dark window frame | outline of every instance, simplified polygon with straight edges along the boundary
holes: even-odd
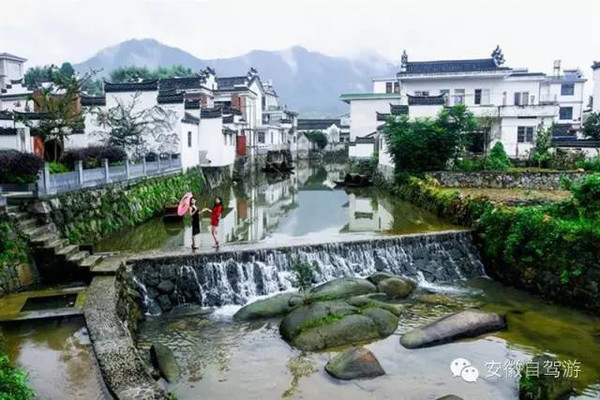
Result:
[[[517,142],[520,143],[533,143],[534,139],[534,127],[532,126],[518,126],[517,129]]]
[[[482,94],[483,90],[481,89],[475,89],[474,92],[474,104],[477,105],[481,105],[482,98]]]
[[[392,93],[393,89],[393,82],[386,82],[386,93]]]
[[[572,120],[573,118],[573,107],[560,107],[559,110],[559,120]],[[567,114],[565,115],[564,113],[566,112]]]
[[[576,93],[574,93],[575,89],[575,84],[573,83],[564,83],[562,84],[561,85],[561,96],[572,96]]]
[[[188,143],[188,148],[191,148],[192,146],[192,132],[190,131],[188,131],[188,137],[187,135]]]

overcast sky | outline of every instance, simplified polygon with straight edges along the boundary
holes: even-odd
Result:
[[[332,55],[355,57],[366,52],[374,52],[398,63],[402,50],[407,49],[410,60],[445,59],[488,57],[496,43],[501,45],[508,65],[550,72],[553,60],[561,59],[564,67],[580,67],[589,77],[592,60],[600,60],[600,0],[537,1],[528,0],[237,0],[20,0],[2,2],[0,9],[0,52],[7,52],[28,58],[28,66],[69,61],[75,63],[83,61],[101,49],[131,38],[153,38],[168,45],[178,47],[202,58],[230,57],[256,49],[275,50],[297,45]]]

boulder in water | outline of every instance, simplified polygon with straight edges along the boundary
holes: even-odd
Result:
[[[382,281],[386,279],[396,277],[396,275],[386,271],[379,271],[369,276],[367,279],[375,285],[377,285]]]
[[[268,298],[256,301],[245,306],[238,310],[234,316],[235,320],[243,320],[243,321],[281,316],[291,311],[293,307],[290,305],[290,301],[297,298],[302,302],[302,297],[296,293],[281,293]]]
[[[195,316],[204,316],[212,313],[214,309],[204,308],[198,305],[192,304],[186,304],[177,306],[170,311],[167,315],[167,317],[172,319],[179,318]]]
[[[398,326],[398,317],[389,311],[381,308],[367,308],[361,311],[361,315],[366,316],[373,320],[377,327],[379,333],[381,337],[386,337],[394,333]]]
[[[376,358],[371,351],[362,347],[349,349],[337,355],[326,363],[325,369],[329,374],[336,378],[346,380],[361,378],[374,378],[385,374],[385,372]]]
[[[354,277],[345,277],[343,278],[338,278],[320,285],[312,289],[309,298],[316,300],[322,299],[327,300],[337,299],[377,292],[377,288],[372,283],[365,279]]]
[[[167,279],[162,281],[157,285],[157,289],[162,293],[169,294],[173,292],[175,288],[175,287],[174,283],[170,280]]]
[[[398,277],[393,277],[381,280],[377,286],[378,290],[386,294],[388,297],[396,299],[399,298],[404,298],[411,294],[416,287],[416,283],[410,279]]]
[[[533,368],[538,373],[527,375],[527,365],[524,365],[519,382],[519,399],[541,399],[556,400],[568,398],[573,389],[573,380],[566,376],[564,369],[556,363],[556,359],[548,355],[537,355],[530,362]]]
[[[357,313],[359,309],[341,301],[321,301],[297,307],[286,316],[283,319],[280,326],[280,331],[284,339],[291,340],[303,330],[325,323],[339,319],[344,316]]]
[[[176,382],[180,375],[180,368],[171,350],[167,347],[158,343],[156,343],[151,346],[150,351],[151,362],[158,370],[163,378],[170,383]]]
[[[401,343],[404,347],[411,349],[433,346],[454,341],[459,339],[477,336],[484,333],[501,330],[506,328],[506,322],[505,317],[495,313],[487,312],[477,309],[471,309],[452,314],[425,326],[411,330],[402,336]]]
[[[349,344],[354,344],[373,340],[381,338],[376,325],[373,320],[363,315],[354,314],[342,317],[341,319],[319,325],[302,331],[292,340],[292,345],[302,350],[309,351],[316,351]]]

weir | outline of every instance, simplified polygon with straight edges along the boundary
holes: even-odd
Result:
[[[242,305],[253,298],[292,289],[293,280],[289,265],[294,260],[307,261],[316,266],[316,284],[344,276],[367,276],[377,271],[387,271],[415,279],[423,286],[467,279],[484,275],[483,267],[469,231],[450,231],[440,233],[420,234],[344,240],[340,242],[309,244],[264,248],[249,248],[202,254],[168,254],[130,260],[134,276],[144,300],[147,313],[154,314],[169,310],[177,305],[192,303],[204,306]]]

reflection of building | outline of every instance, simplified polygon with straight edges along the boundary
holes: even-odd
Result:
[[[352,193],[348,197],[348,204],[349,222],[347,228],[348,232],[378,232],[387,230],[392,227],[393,217],[390,211],[385,208],[382,204],[369,197],[361,197]]]

